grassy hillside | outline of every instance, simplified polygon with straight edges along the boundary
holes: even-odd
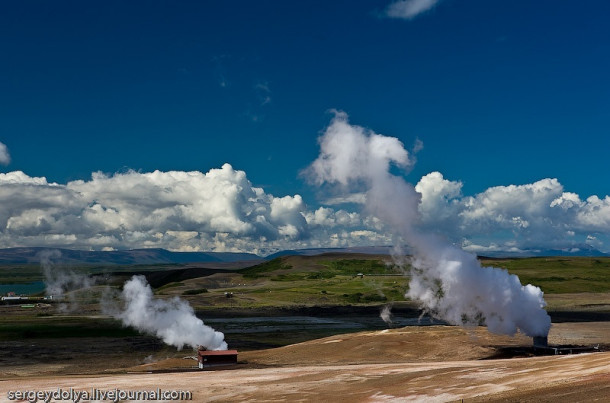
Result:
[[[329,254],[331,253],[314,256],[291,256],[281,257],[238,271],[247,278],[255,278],[266,277],[278,280],[290,274],[299,278],[299,274],[309,278],[331,278],[338,275],[350,275],[354,276],[358,274],[369,275],[397,275],[402,274],[401,270],[393,264],[389,256],[370,255]]]
[[[278,307],[337,305],[367,305],[399,301],[403,301],[408,280],[392,262],[388,256],[341,254],[324,254],[316,256],[286,256],[231,273],[220,273],[202,278],[186,280],[169,287],[157,290],[160,294],[171,295],[179,295],[188,299],[191,303],[199,308],[223,306],[237,308],[280,306]],[[207,292],[197,292],[203,288]]]
[[[538,286],[547,294],[580,293],[593,293],[610,292],[610,258],[568,257],[551,257],[545,258],[499,259],[483,260],[484,265],[506,268],[510,273],[518,275],[523,284],[532,284]]]
[[[385,303],[405,301],[404,295],[408,288],[408,276],[404,276],[400,269],[394,265],[388,256],[376,255],[324,254],[316,256],[286,256],[229,274],[219,274],[203,278],[182,281],[174,287],[161,289],[160,294],[185,296],[198,308],[225,306],[239,308],[273,306],[280,307],[326,305],[377,305]],[[577,306],[606,305],[600,301],[600,294],[606,300],[605,293],[610,293],[610,258],[552,257],[548,258],[496,259],[483,259],[483,265],[505,268],[511,273],[518,275],[523,284],[534,284],[543,290],[551,308],[556,306],[567,307],[566,299],[553,296],[579,294]],[[195,290],[204,288],[209,292],[199,293]],[[225,293],[231,293],[228,299]]]
[[[405,301],[404,295],[408,288],[408,277],[394,264],[389,256],[342,253],[328,253],[314,256],[284,256],[254,266],[239,270],[192,268],[176,265],[132,266],[114,267],[112,285],[117,287],[135,273],[144,273],[159,296],[179,296],[188,300],[196,309],[278,307],[346,305],[375,305]],[[578,304],[592,306],[602,304],[599,297],[610,294],[610,258],[553,257],[549,258],[482,259],[483,265],[505,268],[511,273],[518,275],[523,284],[534,284],[542,289],[551,306],[555,304],[566,306],[568,295],[578,295]],[[41,280],[40,268],[35,266],[0,268],[0,284]],[[103,273],[109,269],[102,267],[72,268],[76,272]]]

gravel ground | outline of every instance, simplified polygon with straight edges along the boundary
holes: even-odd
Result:
[[[512,338],[492,335],[482,328],[468,330],[446,326],[427,326],[339,335],[275,349],[246,352],[239,356],[239,364],[229,369],[212,371],[192,371],[193,361],[176,356],[151,363],[141,363],[112,374],[116,369],[111,359],[98,349],[86,362],[99,369],[95,375],[68,375],[61,365],[50,363],[20,363],[18,371],[10,372],[3,366],[0,378],[0,401],[9,401],[7,392],[17,390],[51,390],[75,388],[80,391],[124,389],[129,390],[187,390],[192,392],[194,401],[452,401],[463,399],[487,401],[606,401],[610,395],[610,352],[560,356],[530,356],[531,339],[521,336]],[[603,349],[610,345],[610,322],[587,322],[583,323],[562,323],[554,325],[549,336],[550,344],[601,344]],[[489,359],[505,348],[514,352],[513,358]],[[48,365],[46,372],[37,372],[36,367]]]

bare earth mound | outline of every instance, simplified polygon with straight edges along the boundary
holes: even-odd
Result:
[[[51,390],[73,388],[80,390],[102,389],[151,390],[158,388],[192,391],[194,401],[270,401],[274,400],[329,401],[453,401],[463,399],[482,401],[506,400],[519,401],[602,401],[610,396],[610,352],[602,352],[576,355],[497,359],[491,359],[500,349],[531,345],[531,339],[523,336],[509,337],[492,335],[482,328],[468,330],[445,326],[431,326],[396,329],[340,335],[274,349],[240,353],[238,365],[229,370],[193,371],[194,361],[187,359],[171,359],[130,368],[123,374],[75,377],[71,376],[14,377],[0,381],[0,399],[6,398],[8,390]],[[550,343],[610,345],[610,322],[594,323],[566,323],[553,325],[549,339]]]
[[[17,379],[0,383],[3,398],[8,390],[50,390],[73,388],[83,390],[97,389],[152,390],[159,388],[192,391],[194,401],[404,401],[408,400],[451,401],[462,399],[500,400],[505,399],[521,401],[528,399],[539,401],[546,397],[569,397],[569,401],[588,401],[607,398],[610,391],[610,353],[593,353],[577,355],[495,360],[421,363],[296,366],[237,370],[152,374],[130,374],[101,377]]]
[[[489,357],[493,355],[497,346],[515,346],[531,343],[531,339],[523,336],[512,337],[492,335],[483,328],[468,330],[450,326],[430,326],[426,327],[411,327],[371,332],[364,332],[340,335],[269,350],[247,352],[241,355],[248,363],[289,366],[307,364],[323,365],[336,364],[387,363],[463,360],[475,360]]]

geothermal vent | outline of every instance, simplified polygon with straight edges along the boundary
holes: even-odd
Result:
[[[543,348],[547,348],[548,346],[548,337],[546,336],[534,336],[533,339],[533,346],[536,347]]]
[[[538,355],[556,355],[575,354],[593,352],[599,352],[600,350],[599,346],[585,346],[563,345],[555,345],[549,346],[547,336],[534,336],[533,339],[533,352]]]

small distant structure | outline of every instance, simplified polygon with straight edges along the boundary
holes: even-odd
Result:
[[[237,350],[209,351],[201,347],[198,351],[198,363],[199,369],[232,365],[237,365],[237,358],[238,354]]]
[[[25,300],[29,300],[30,298],[26,296],[15,296],[13,292],[12,294],[14,295],[10,296],[5,296],[1,297],[1,300],[4,301],[14,301]]]
[[[600,352],[599,345],[595,346],[582,346],[560,345],[552,346],[548,344],[548,336],[533,336],[533,350],[535,354],[540,355],[557,355],[576,354],[594,352]]]
[[[359,278],[363,278],[364,276],[364,274],[363,273],[359,273],[355,276]]]
[[[0,297],[0,302],[4,305],[10,305],[27,304],[25,305],[35,304],[41,301],[49,302],[50,303],[55,302],[54,300],[58,299],[57,297],[49,296],[37,296],[17,295],[13,292],[10,292],[5,296]]]

